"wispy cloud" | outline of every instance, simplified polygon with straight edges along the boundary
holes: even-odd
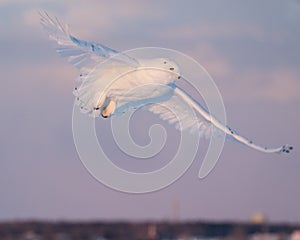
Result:
[[[292,68],[285,67],[287,68],[275,69],[271,69],[263,71],[249,71],[242,73],[235,74],[231,82],[227,84],[221,84],[223,89],[223,95],[226,100],[231,101],[237,101],[241,102],[246,101],[255,103],[264,101],[265,102],[275,102],[288,103],[300,100],[300,72]]]

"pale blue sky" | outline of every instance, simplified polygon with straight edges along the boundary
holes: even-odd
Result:
[[[23,219],[120,219],[141,220],[152,219],[169,220],[179,214],[179,219],[246,220],[255,212],[263,211],[271,221],[300,222],[300,177],[299,144],[300,96],[300,2],[295,0],[283,1],[195,1],[55,1],[18,1],[0,0],[0,49],[1,91],[0,162],[0,220]],[[272,146],[290,143],[296,147],[292,154],[283,156],[262,154],[228,140],[215,170],[204,180],[196,179],[201,162],[202,150],[186,175],[171,186],[159,192],[141,195],[124,194],[107,188],[91,177],[78,158],[72,137],[71,123],[73,100],[72,91],[77,72],[55,53],[53,46],[41,30],[37,10],[46,10],[70,25],[73,33],[84,39],[100,42],[118,50],[152,46],[176,49],[191,56],[203,65],[213,77],[224,99],[229,125],[259,143]],[[135,162],[121,157],[111,145],[109,136],[106,142],[108,153],[117,156],[120,166],[135,169]],[[107,134],[108,121],[99,120],[97,126],[100,134]],[[142,135],[136,138],[143,142],[150,122],[144,127],[139,125]],[[167,127],[169,134],[175,137],[178,133],[172,127]],[[179,205],[178,214],[174,210],[174,205]],[[151,168],[154,163],[147,162],[146,167]],[[203,148],[208,145],[202,140]]]

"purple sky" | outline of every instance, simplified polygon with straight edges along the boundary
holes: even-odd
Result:
[[[258,1],[163,1],[53,1],[48,0],[34,1],[0,0],[0,49],[1,92],[0,161],[0,220],[25,219],[50,219],[54,220],[69,219],[119,219],[142,220],[152,219],[167,220],[178,219],[247,220],[254,212],[264,212],[270,221],[283,222],[300,222],[300,166],[298,145],[300,137],[299,123],[300,117],[300,1],[293,0],[285,1],[274,0]],[[74,80],[78,72],[63,59],[57,56],[39,24],[37,11],[42,9],[70,24],[73,33],[83,39],[99,42],[119,50],[152,46],[176,49],[191,56],[204,66],[213,77],[224,99],[229,125],[258,143],[273,146],[289,143],[295,146],[294,152],[289,155],[270,155],[259,153],[233,142],[227,140],[218,164],[211,174],[203,180],[196,179],[201,162],[201,149],[192,166],[182,178],[166,189],[154,193],[139,195],[126,194],[114,191],[97,182],[81,164],[73,142],[71,124]],[[100,134],[107,134],[108,121],[99,120],[97,124]],[[120,165],[134,168],[134,162],[129,160],[125,165],[119,157]],[[107,151],[118,156],[108,139]],[[139,125],[141,132],[146,134],[149,126]],[[173,127],[166,127],[170,134],[177,135]],[[208,144],[202,140],[204,148]]]

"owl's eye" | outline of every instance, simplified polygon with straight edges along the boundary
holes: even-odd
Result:
[[[164,61],[164,65],[165,64],[168,62]]]

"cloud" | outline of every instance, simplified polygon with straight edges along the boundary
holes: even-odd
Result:
[[[52,102],[46,97],[51,96],[59,95],[63,96],[67,94],[71,96],[74,86],[76,85],[75,80],[78,73],[73,67],[68,65],[68,63],[62,64],[62,61],[54,61],[56,62],[44,63],[31,63],[18,66],[17,71],[15,67],[7,67],[6,71],[2,71],[2,78],[8,81],[3,81],[2,86],[3,89],[7,89],[10,91],[3,91],[0,98],[4,101],[11,98],[15,100],[10,102],[10,106],[17,107],[20,102],[20,100],[16,101],[17,99],[21,99],[23,105],[35,100],[37,104],[42,103],[38,99],[43,99],[45,105]],[[43,98],[42,93],[47,93],[44,100]]]
[[[32,4],[40,2],[40,3],[45,2],[49,2],[49,0],[38,0],[40,1],[34,0],[0,0],[0,6],[3,5],[1,6],[13,5],[28,4]]]
[[[61,15],[58,16],[64,22],[68,23],[76,34],[88,39],[97,37],[103,39],[106,34],[121,30],[127,24],[133,23],[137,23],[139,19],[145,20],[149,15],[153,16],[153,12],[147,11],[149,3],[145,2],[135,1],[93,1],[93,4],[88,4],[83,1],[74,1],[68,0],[64,2],[66,9],[62,17]],[[51,15],[56,14],[55,12],[52,13],[50,12]]]
[[[19,35],[24,34],[23,29],[29,30],[35,33],[40,30],[38,11],[47,11],[52,16],[57,17],[64,23],[70,24],[74,33],[88,39],[98,37],[105,38],[106,34],[118,31],[126,24],[130,24],[130,22],[138,22],[137,19],[145,19],[152,12],[147,11],[148,3],[143,3],[139,1],[90,1],[88,4],[83,1],[74,1],[68,0],[61,2],[46,0],[39,1],[33,0],[14,0],[10,1],[4,0],[0,0],[1,12],[5,13],[5,24],[1,29],[1,33],[4,36],[11,32],[11,29],[19,29]],[[17,30],[14,34],[18,34]]]
[[[222,84],[222,93],[224,98],[229,101],[242,101],[253,102],[253,103],[261,101],[270,102],[283,102],[287,103],[300,100],[300,72],[292,68],[287,67],[283,67],[278,69],[262,70],[250,70],[244,73],[239,73],[235,74],[231,82],[228,82],[228,84]]]
[[[213,40],[218,40],[228,38],[238,38],[251,39],[258,42],[263,42],[282,43],[286,36],[283,32],[273,31],[266,29],[262,26],[253,23],[237,22],[208,22],[204,21],[191,23],[187,26],[185,22],[175,28],[166,29],[160,33],[161,36],[188,41],[192,39],[199,39],[199,42]]]
[[[269,83],[264,89],[260,89],[258,85],[257,89],[257,94],[262,98],[280,102],[284,102],[295,101],[300,100],[300,72],[293,69],[285,68],[280,69],[276,69],[266,75],[266,79]]]
[[[233,74],[234,67],[231,63],[229,59],[226,59],[224,55],[223,57],[211,44],[201,42],[194,47],[196,48],[191,49],[187,49],[188,53],[192,56],[194,56],[197,61],[209,72],[213,78],[218,79],[222,79],[227,77]]]

